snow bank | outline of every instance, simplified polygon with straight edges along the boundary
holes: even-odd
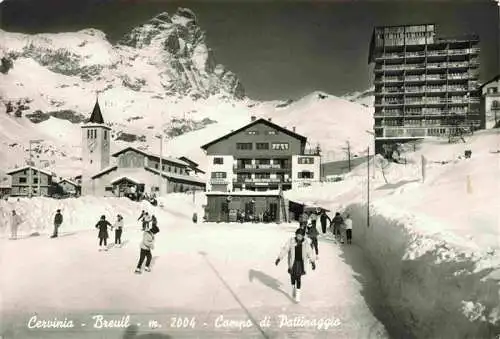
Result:
[[[387,218],[387,205],[382,209],[372,206],[370,216],[370,227],[367,227],[367,205],[355,204],[348,207],[356,227],[353,233],[353,242],[362,248],[378,274],[387,305],[397,317],[404,328],[399,329],[398,333],[406,333],[407,338],[492,338],[500,333],[500,322],[499,283],[492,279],[485,279],[494,269],[477,269],[478,257],[458,252],[449,242],[423,235],[415,230],[427,227],[430,220],[403,215],[399,212],[399,217]],[[396,216],[398,212],[393,210],[391,214]],[[408,223],[401,223],[405,218]]]
[[[101,215],[105,215],[110,222],[114,222],[118,213],[124,217],[125,223],[134,224],[140,214],[141,208],[153,211],[156,209],[146,202],[140,203],[134,202],[126,198],[100,198],[90,197],[72,198],[60,200],[48,198],[37,198],[30,199],[26,198],[16,199],[4,200],[0,201],[0,236],[10,236],[10,216],[13,209],[21,217],[21,223],[17,234],[22,237],[28,236],[35,233],[44,234],[50,234],[53,230],[53,221],[54,215],[57,209],[61,209],[64,220],[60,230],[63,232],[71,232],[89,230],[93,230],[96,223],[99,219]]]

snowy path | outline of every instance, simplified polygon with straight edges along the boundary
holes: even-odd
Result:
[[[255,225],[191,224],[187,219],[178,219],[170,226],[161,226],[161,232],[157,235],[153,272],[135,276],[133,272],[138,256],[141,233],[135,226],[124,231],[124,248],[113,248],[106,252],[98,252],[96,232],[82,231],[55,239],[48,239],[44,236],[14,241],[2,240],[2,274],[0,278],[4,324],[8,330],[24,338],[65,338],[71,333],[71,338],[120,338],[125,329],[94,329],[92,315],[103,314],[109,319],[120,320],[122,315],[131,315],[130,324],[143,323],[137,328],[142,332],[167,333],[173,337],[210,337],[219,338],[230,334],[217,327],[220,314],[227,320],[250,321],[251,328],[233,329],[232,338],[375,338],[382,326],[372,314],[361,293],[363,288],[356,278],[357,274],[343,259],[342,249],[327,240],[320,240],[320,256],[317,271],[309,270],[303,280],[302,301],[299,305],[293,303],[289,297],[290,285],[285,263],[275,266],[274,261],[281,246],[294,230],[293,226]],[[39,319],[73,320],[76,327],[72,329],[26,330],[28,319],[37,312]],[[291,319],[297,315],[309,320],[330,319],[334,324],[327,330],[314,327],[279,327],[280,313]],[[170,319],[176,315],[196,319],[196,329],[171,329]],[[348,250],[358,264],[363,262],[362,254],[353,247]],[[149,320],[156,320],[163,327],[153,330],[147,326]],[[271,327],[261,327],[259,322],[270,315]]]

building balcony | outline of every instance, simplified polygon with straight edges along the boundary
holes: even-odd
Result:
[[[391,138],[408,138],[423,137],[427,136],[427,128],[419,127],[404,127],[400,126],[402,127],[389,127],[384,129],[384,137]]]
[[[403,101],[389,101],[391,102],[385,101],[384,101],[377,103],[376,101],[375,105],[374,103],[375,107],[396,106],[403,105]]]
[[[229,179],[225,178],[211,178],[209,181],[210,184],[215,185],[220,185],[229,184]]]
[[[291,169],[291,165],[281,166],[283,165],[277,164],[255,164],[251,165],[237,166],[238,165],[233,166],[233,170],[238,173],[247,172],[260,172],[265,171],[269,172],[284,171],[290,171]]]
[[[275,183],[288,182],[284,179],[278,178],[237,178],[233,179],[233,182],[238,183],[252,184],[253,183]]]
[[[469,66],[469,62],[448,62],[447,65],[448,69],[464,68],[468,68]]]

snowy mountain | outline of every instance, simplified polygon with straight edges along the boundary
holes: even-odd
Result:
[[[372,122],[369,108],[320,92],[315,92],[299,100],[260,102],[246,98],[242,84],[235,74],[216,64],[213,53],[205,42],[205,34],[197,24],[196,16],[191,10],[181,8],[173,15],[161,13],[145,23],[134,28],[115,44],[110,43],[103,32],[91,28],[75,32],[30,35],[0,31],[0,131],[0,158],[3,164],[2,169],[24,164],[28,157],[28,140],[43,139],[43,143],[35,145],[34,160],[49,160],[49,166],[61,176],[74,175],[80,171],[80,124],[88,118],[94,105],[97,92],[105,120],[113,130],[112,152],[128,145],[158,153],[159,143],[155,136],[162,132],[168,139],[166,152],[176,156],[184,155],[192,157],[203,166],[204,158],[199,146],[250,121],[250,115],[272,117],[275,122],[288,127],[297,126],[297,132],[308,137],[313,148],[319,142],[328,159],[345,158],[342,149],[348,139],[354,143],[353,152],[363,152],[369,140],[365,130],[371,129]]]
[[[374,104],[375,97],[374,96],[374,92],[375,88],[371,87],[370,89],[360,92],[357,91],[355,92],[344,94],[341,98],[354,102],[358,103],[368,108],[372,108]]]

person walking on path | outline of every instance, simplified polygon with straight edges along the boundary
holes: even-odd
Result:
[[[290,275],[291,282],[293,289],[293,297],[297,303],[300,302],[301,281],[301,277],[306,274],[305,265],[306,262],[310,262],[314,271],[316,267],[316,259],[311,249],[310,242],[304,239],[304,230],[299,228],[295,231],[295,236],[287,241],[283,247],[278,257],[275,262],[276,267],[286,254],[288,258],[288,272]]]
[[[117,216],[117,219],[114,226],[115,230],[115,245],[121,245],[121,236],[123,231],[124,221],[123,223],[123,218],[119,213]]]
[[[322,233],[325,234],[327,230],[327,220],[328,222],[328,226],[331,222],[331,220],[328,215],[327,215],[325,210],[322,210],[322,212],[320,216],[320,221],[321,225]]]
[[[308,214],[304,212],[300,215],[299,219],[299,223],[300,227],[301,228],[305,229],[308,221]]]
[[[311,224],[312,225],[308,225],[306,232],[308,233],[306,233],[310,239],[311,243],[311,248],[313,248],[315,252],[316,256],[316,260],[318,257],[318,237],[319,233],[316,227]]]
[[[12,214],[10,219],[11,229],[11,239],[16,240],[17,240],[18,234],[18,229],[20,222],[21,224],[21,219],[19,215],[18,216],[15,210],[12,210]]]
[[[346,232],[346,238],[347,244],[352,244],[352,230],[353,224],[349,214],[346,214],[345,220],[344,221]]]
[[[143,272],[141,270],[144,260],[146,259],[145,267],[145,271],[150,272],[151,270],[150,266],[152,259],[152,254],[151,252],[154,248],[154,244],[155,236],[159,231],[158,227],[154,226],[143,232],[143,239],[140,246],[140,255],[138,264],[135,273],[139,274]]]
[[[103,251],[102,250],[106,251],[108,250],[107,246],[108,232],[108,228],[112,229],[112,225],[107,221],[105,216],[103,214],[100,219],[97,223],[95,227],[99,229],[98,237],[99,239],[99,247],[100,245],[99,251]]]
[[[336,212],[336,213],[332,221],[333,225],[333,233],[336,239],[338,240],[340,237],[340,227],[343,223],[343,219],[339,212]]]
[[[316,211],[311,211],[308,219],[308,224],[310,224],[314,226],[315,228],[316,226],[317,219],[317,215]]]
[[[63,221],[63,217],[60,209],[58,209],[55,214],[53,223],[54,225],[54,229],[51,238],[55,238],[58,237],[58,230],[61,225]]]

